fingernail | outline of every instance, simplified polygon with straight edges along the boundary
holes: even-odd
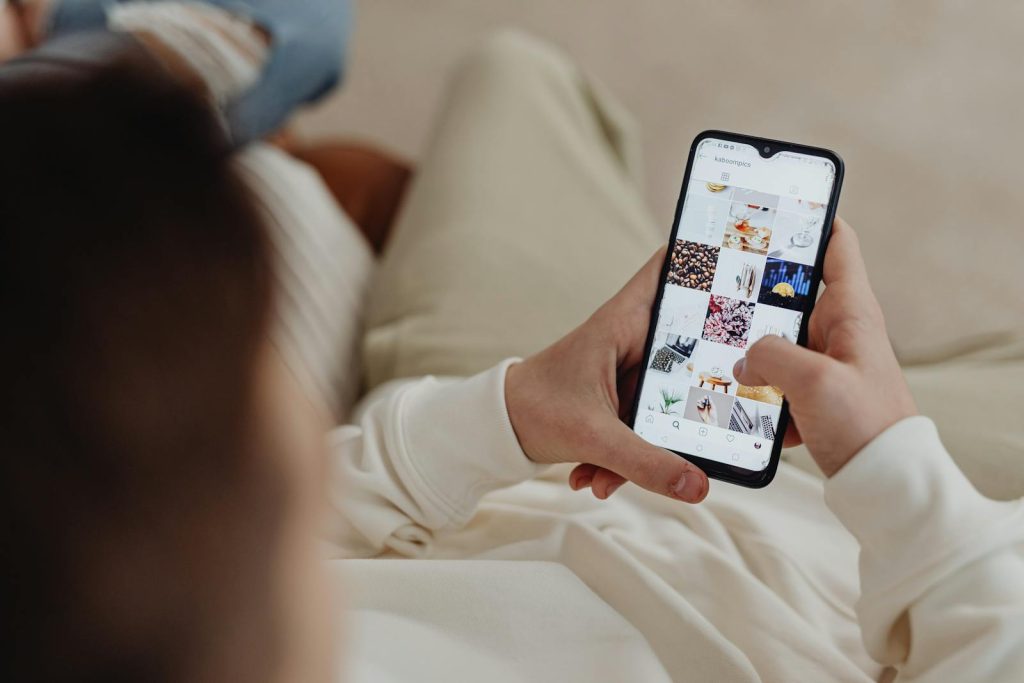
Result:
[[[678,498],[683,498],[685,490],[685,486],[687,479],[684,473],[675,484],[672,490],[673,495]]]
[[[700,499],[702,485],[699,476],[688,476],[684,473],[675,484],[672,490],[672,494],[679,499],[688,502],[692,502]]]
[[[606,493],[606,497],[609,497],[616,491],[621,487],[624,482],[618,482],[608,486]]]

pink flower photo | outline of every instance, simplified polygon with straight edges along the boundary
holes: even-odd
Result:
[[[706,340],[745,349],[753,315],[754,304],[741,301],[713,294],[710,298],[709,308],[704,327],[703,336]]]

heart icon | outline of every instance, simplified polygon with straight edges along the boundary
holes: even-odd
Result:
[[[734,441],[735,437],[733,434],[727,434],[726,437],[727,441],[730,442]]]

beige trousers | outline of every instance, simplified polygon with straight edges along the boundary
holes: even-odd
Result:
[[[671,217],[651,218],[640,193],[638,137],[630,116],[606,92],[555,50],[524,35],[508,32],[491,39],[463,62],[451,83],[446,102],[377,275],[371,296],[363,350],[370,388],[392,379],[428,375],[470,375],[511,356],[524,356],[541,349],[577,325],[622,286],[668,236]],[[973,341],[912,362],[905,371],[922,411],[935,419],[950,451],[977,487],[990,496],[1008,498],[1024,494],[1024,339],[1004,338]],[[813,468],[799,448],[787,455],[794,463]]]

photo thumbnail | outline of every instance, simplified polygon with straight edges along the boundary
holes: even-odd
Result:
[[[779,336],[791,342],[796,343],[798,339],[803,318],[802,312],[765,305],[757,305],[755,309],[748,339],[748,346],[751,346],[763,337],[769,335]]]
[[[786,211],[801,214],[819,216],[823,221],[826,213],[826,204],[792,197],[780,197],[777,207],[780,211]]]
[[[713,281],[720,248],[684,240],[677,240],[673,248],[667,280],[670,284],[706,292],[710,290]]]
[[[708,293],[671,285],[665,286],[656,329],[656,337],[671,334],[692,337],[700,337],[702,332],[710,295]]]
[[[722,296],[712,295],[709,302],[707,317],[704,324],[703,338],[706,340],[739,348],[746,348],[750,328],[753,316],[754,304],[741,301]]]
[[[822,234],[823,216],[815,214],[801,214],[779,211],[773,229],[768,255],[771,258],[811,265],[815,264]]]
[[[771,386],[753,386],[739,385],[736,394],[738,397],[745,398],[762,403],[778,406],[782,405],[784,397],[783,393],[777,387]]]
[[[759,291],[765,263],[765,258],[761,256],[730,249],[723,249],[720,254],[711,291],[714,294],[725,296],[745,301],[756,301]]]
[[[781,411],[780,407],[738,397],[731,407],[730,418],[728,428],[732,431],[752,436],[769,441],[774,441],[777,437],[778,422]]]
[[[736,188],[733,193],[732,201],[746,205],[752,209],[765,211],[778,208],[780,201],[780,196],[748,189]]]
[[[656,382],[645,382],[640,408],[650,413],[669,416],[682,417],[683,409],[688,390],[688,386],[674,386],[668,383]]]
[[[691,180],[687,190],[687,197],[693,197],[712,198],[730,201],[735,190],[733,186],[714,182],[692,179]]]
[[[813,269],[811,265],[801,264],[768,258],[762,279],[758,302],[764,304],[792,310],[803,310],[808,302],[812,280]]]
[[[730,420],[732,405],[735,399],[731,396],[695,387],[690,387],[683,414],[684,419],[712,426],[727,428]]]
[[[736,363],[744,354],[744,350],[730,346],[706,341],[702,341],[693,355],[691,364],[691,383],[697,387],[728,394],[736,394],[737,383],[733,375],[733,369]]]
[[[712,197],[688,195],[681,215],[679,228],[676,235],[677,239],[715,246],[719,246],[723,241],[726,225],[729,220],[730,202]]]
[[[666,374],[679,381],[688,383],[693,371],[692,359],[700,342],[697,338],[668,334],[663,342],[656,341],[652,350],[651,359],[648,367],[652,370]]]
[[[778,197],[737,189],[734,193],[734,200],[730,207],[730,213],[722,243],[722,247],[762,255],[767,254],[768,246],[771,239],[776,210],[763,202],[764,198],[774,198],[776,204]],[[742,196],[744,193],[761,203],[736,201],[736,197]]]

